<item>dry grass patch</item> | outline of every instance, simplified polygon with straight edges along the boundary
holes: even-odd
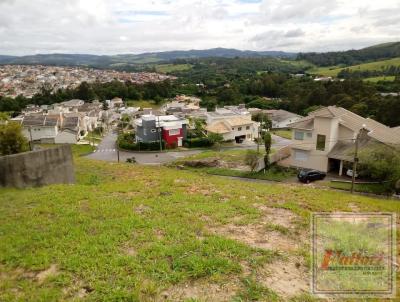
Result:
[[[214,301],[216,302],[231,301],[232,299],[240,288],[241,285],[239,280],[234,279],[226,282],[216,283],[212,283],[206,280],[197,280],[172,286],[166,290],[162,292],[156,301],[186,301],[190,300],[201,301]]]
[[[257,279],[260,283],[276,292],[278,294],[286,299],[292,297],[309,292],[309,275],[303,260],[299,257],[290,256],[288,259],[276,261],[271,264],[265,266],[257,272]]]

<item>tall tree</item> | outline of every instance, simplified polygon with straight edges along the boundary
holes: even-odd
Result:
[[[266,131],[264,135],[264,142],[265,148],[266,154],[265,152],[264,159],[265,169],[268,169],[270,165],[270,162],[269,157],[271,149],[272,139],[271,135],[269,131]]]

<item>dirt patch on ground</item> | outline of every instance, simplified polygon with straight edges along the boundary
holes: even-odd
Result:
[[[183,161],[183,166],[199,168],[207,167],[222,168],[237,170],[244,171],[249,171],[251,170],[249,166],[245,165],[243,162],[239,161],[227,161],[217,158],[213,157],[207,159],[197,160]]]
[[[171,287],[164,291],[157,297],[156,301],[160,302],[163,301],[186,301],[190,299],[195,299],[201,301],[214,301],[218,302],[227,301],[231,301],[234,296],[240,287],[240,282],[233,280],[225,283],[217,284],[208,282],[204,280],[198,280],[187,283],[179,284]]]
[[[93,291],[93,288],[84,284],[81,280],[74,280],[71,286],[63,289],[63,293],[66,298],[72,298],[73,300],[78,299],[82,299],[84,298]]]
[[[203,186],[195,185],[191,185],[191,186],[187,188],[187,193],[190,194],[200,194],[202,195],[209,196],[213,194],[218,194],[222,192],[220,191],[215,189],[215,188]]]
[[[289,259],[282,261],[277,261],[264,267],[257,272],[257,278],[260,283],[273,290],[279,295],[286,298],[299,295],[303,293],[309,292],[309,276],[306,268],[303,263],[302,259],[298,257],[289,257]]]
[[[208,230],[212,233],[220,235],[242,242],[252,247],[279,251],[284,256],[281,259],[257,269],[256,270],[257,281],[267,287],[273,290],[279,295],[286,298],[298,295],[308,291],[309,287],[308,281],[309,279],[305,263],[305,259],[299,256],[295,256],[299,250],[303,247],[304,242],[307,242],[307,235],[305,231],[300,231],[296,224],[299,217],[287,209],[268,207],[264,205],[256,205],[258,209],[262,211],[262,218],[258,223],[246,225],[236,225],[232,223],[224,225],[215,226]]]
[[[359,212],[360,210],[360,208],[358,207],[359,206],[353,203],[349,203],[348,206],[351,210],[353,212]]]
[[[257,206],[263,213],[262,217],[260,222],[254,224],[242,225],[237,225],[233,223],[211,227],[209,230],[212,234],[216,234],[225,236],[229,238],[237,240],[253,247],[267,249],[277,250],[285,252],[291,252],[299,249],[302,242],[298,237],[305,237],[305,235],[299,233],[295,226],[295,221],[299,218],[289,210],[277,208],[272,208],[264,206]],[[271,230],[271,225],[276,226],[276,230]],[[288,232],[283,235],[282,230]]]
[[[39,283],[43,283],[48,277],[57,275],[58,274],[58,270],[57,265],[53,264],[49,267],[49,268],[43,271],[42,271],[36,275],[36,278]]]

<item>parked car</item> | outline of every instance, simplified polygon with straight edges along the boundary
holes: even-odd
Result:
[[[352,169],[348,169],[346,172],[346,175],[350,177],[354,176],[353,175],[353,170]],[[356,171],[355,175],[356,179],[358,177],[358,173]]]
[[[311,182],[312,181],[325,179],[326,173],[315,170],[301,170],[298,174],[298,176],[297,176],[300,182],[307,183]]]

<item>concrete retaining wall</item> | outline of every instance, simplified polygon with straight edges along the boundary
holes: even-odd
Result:
[[[40,186],[59,183],[73,183],[75,182],[73,161],[71,147],[68,145],[64,145],[58,147],[35,151],[28,152],[0,157],[0,186],[23,188],[25,187]]]

